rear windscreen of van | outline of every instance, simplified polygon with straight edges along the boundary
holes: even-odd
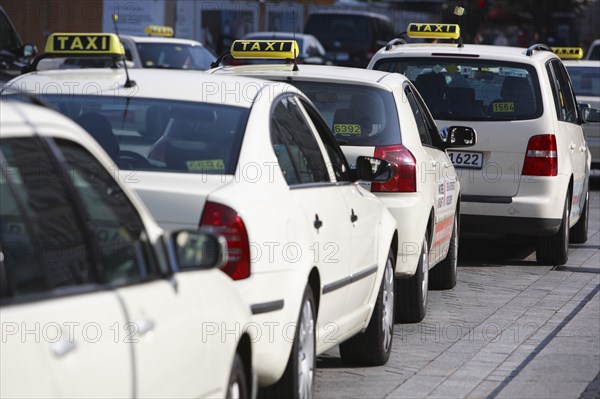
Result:
[[[373,68],[377,70],[401,73],[412,81],[427,104],[434,118],[448,120],[522,120],[538,118],[542,115],[543,110],[538,78],[535,67],[525,64],[474,59],[459,59],[428,57],[426,58],[387,58],[379,60]]]
[[[309,18],[305,31],[305,33],[311,34],[315,36],[323,43],[329,43],[336,40],[340,41],[345,40],[352,42],[354,46],[362,44],[368,46],[372,40],[370,32],[369,20],[366,16],[356,15],[332,14],[312,14]]]

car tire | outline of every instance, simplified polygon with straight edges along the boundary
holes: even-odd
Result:
[[[389,252],[386,262],[384,273],[376,301],[374,310],[368,325],[366,331],[358,334],[346,341],[340,344],[339,348],[341,357],[344,362],[351,364],[370,366],[384,365],[389,359],[391,352],[393,337],[394,315],[394,307],[395,303],[394,296],[395,270],[396,252],[392,247]]]
[[[587,192],[582,212],[578,221],[571,229],[570,234],[570,243],[581,244],[586,242],[588,238],[589,201],[589,192]]]
[[[307,285],[305,289],[292,348],[286,368],[282,377],[273,385],[264,389],[261,393],[268,398],[291,398],[295,399],[306,398],[312,398],[314,390],[314,377],[316,366],[316,361],[315,302],[313,293],[311,288]]]
[[[539,237],[537,243],[536,254],[537,262],[541,264],[558,265],[563,265],[568,259],[569,231],[570,233],[569,224],[570,208],[569,197],[567,197],[564,205],[561,225],[557,233],[550,236]]]
[[[399,323],[416,323],[422,321],[426,314],[427,307],[428,285],[429,261],[429,251],[427,235],[423,239],[421,254],[415,274],[408,279],[397,279],[396,283],[395,298],[396,302],[395,307],[395,321]]]
[[[442,290],[451,289],[455,287],[457,279],[458,247],[459,247],[458,218],[456,215],[454,218],[452,234],[450,239],[447,257],[431,269],[429,275],[429,289]]]
[[[230,375],[227,392],[226,399],[248,399],[250,398],[247,381],[242,359],[239,353],[236,353],[234,359]]]

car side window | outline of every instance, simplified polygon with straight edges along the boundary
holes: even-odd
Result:
[[[8,295],[12,297],[49,292],[59,288],[70,287],[96,282],[96,276],[84,220],[74,210],[74,199],[62,172],[41,141],[36,138],[3,139],[0,148],[3,157],[0,184],[1,199],[0,204],[0,238],[3,253]]]
[[[102,270],[102,278],[104,282],[112,284],[120,284],[135,280],[148,278],[152,271],[151,252],[142,221],[136,210],[117,183],[101,164],[86,150],[76,143],[66,140],[56,140],[57,146],[61,149],[66,161],[65,167],[83,205],[88,227],[91,231],[99,251]]]
[[[327,182],[331,181],[329,177],[325,162],[317,141],[294,98],[290,96],[286,96],[277,101],[273,109],[271,117],[271,139],[273,148],[278,160],[280,167],[288,185]]]
[[[406,86],[405,89],[405,93],[414,116],[415,121],[417,125],[417,128],[422,145],[432,145],[428,124],[424,113],[422,107],[420,107],[410,87]]]
[[[560,61],[551,61],[547,66],[549,76],[552,82],[551,83],[553,95],[557,112],[557,116],[560,121],[575,123],[578,123],[577,112],[577,105],[567,73],[564,67]]]
[[[345,157],[335,138],[326,123],[314,108],[303,100],[299,100],[317,130],[329,157],[333,171],[335,175],[336,181],[351,181],[350,170]]]

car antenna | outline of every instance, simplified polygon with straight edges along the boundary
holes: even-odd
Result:
[[[293,11],[293,39],[297,44],[295,36],[296,30],[296,25],[295,8],[291,11]],[[298,71],[297,58],[299,54],[294,54],[294,58],[293,60],[294,64],[293,71]],[[298,52],[299,50],[299,46],[297,46],[298,48]]]
[[[456,6],[454,10],[454,14],[458,16],[458,20],[459,30],[461,29],[461,16],[465,14],[465,9],[461,6]],[[459,34],[458,40],[458,44],[457,47],[464,47],[463,43],[462,42],[462,38]],[[462,6],[462,2],[461,0],[461,4]]]
[[[136,86],[136,82],[130,79],[128,72],[127,62],[125,55],[123,55],[123,63],[126,76],[126,80],[124,86],[124,87],[128,88]],[[118,15],[113,13],[112,18],[116,34],[119,38],[121,41],[120,37],[117,24],[118,19]]]

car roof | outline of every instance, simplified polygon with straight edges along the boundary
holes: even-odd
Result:
[[[572,66],[596,68],[600,68],[600,60],[588,60],[582,59],[580,60],[564,60],[563,63],[566,67]]]
[[[194,40],[178,38],[167,37],[155,36],[147,36],[125,35],[120,35],[120,39],[128,39],[134,42],[139,43],[167,43],[176,44],[189,45],[204,46],[203,43]]]
[[[301,38],[309,37],[317,39],[314,35],[310,34],[302,33],[298,33],[278,31],[261,31],[259,32],[251,32],[244,35],[242,39],[259,37],[266,37],[270,36],[273,38],[286,38],[293,39],[294,37]]]
[[[310,12],[309,17],[313,15],[356,15],[365,16],[373,18],[377,18],[391,22],[391,19],[387,16],[379,13],[367,11],[355,10],[321,10]]]
[[[216,73],[226,75],[238,75],[257,77],[265,79],[269,79],[275,77],[287,78],[295,76],[305,78],[309,80],[350,84],[357,84],[375,86],[390,90],[391,79],[401,82],[407,80],[403,74],[358,68],[338,66],[312,65],[305,64],[299,65],[297,71],[293,71],[294,66],[291,64],[259,64],[257,65],[225,66],[215,69],[207,71],[209,73]]]
[[[129,69],[130,79],[136,82],[136,86],[125,89],[126,73],[124,69],[90,69],[53,70],[33,72],[16,78],[8,83],[26,91],[28,86],[27,81],[34,81],[42,87],[49,87],[42,94],[52,94],[64,89],[66,93],[82,91],[86,94],[92,94],[128,96],[186,101],[201,102],[232,105],[247,108],[251,107],[259,90],[265,86],[278,86],[268,90],[284,90],[280,83],[275,83],[257,79],[237,76],[218,76],[207,74],[203,71],[148,69]],[[291,86],[287,86],[289,90],[298,91]],[[164,84],[157,84],[157,82],[169,82]]]
[[[469,44],[464,44],[461,48],[455,43],[410,43],[404,44],[394,45],[389,51],[384,48],[380,49],[374,57],[381,58],[409,54],[412,56],[431,56],[432,53],[447,55],[451,57],[456,55],[460,56],[475,55],[479,58],[486,59],[527,62],[531,63],[534,60],[540,60],[544,63],[547,59],[554,58],[558,58],[552,51],[533,51],[532,56],[526,56],[528,48],[491,45]]]

